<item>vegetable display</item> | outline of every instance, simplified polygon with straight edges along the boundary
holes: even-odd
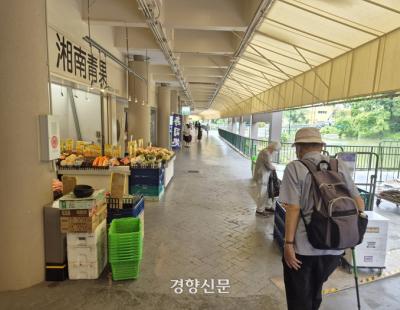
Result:
[[[153,165],[159,166],[167,162],[174,156],[174,152],[168,150],[164,148],[154,147],[149,147],[145,148],[136,148],[136,156],[127,156],[123,158],[111,157],[107,156],[87,157],[80,155],[75,154],[65,153],[61,155],[58,163],[60,167],[84,167],[86,168],[91,167],[104,168],[112,166],[134,166],[138,165],[143,166],[155,166]]]

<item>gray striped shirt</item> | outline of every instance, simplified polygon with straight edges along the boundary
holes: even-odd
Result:
[[[299,161],[292,161],[285,169],[280,191],[279,201],[282,203],[300,206],[307,223],[310,221],[314,202],[313,195],[310,194],[312,181],[311,175],[306,167]],[[295,253],[302,255],[314,256],[325,255],[339,255],[343,253],[343,251],[329,250],[321,250],[313,248],[308,240],[306,230],[303,221],[300,216],[295,237]],[[355,197],[360,196],[356,186],[353,181],[349,171],[343,162],[339,160],[338,168],[339,172],[344,178],[345,182],[349,189],[352,196]],[[303,159],[310,159],[316,164],[323,160],[329,161],[329,158],[317,152],[310,152],[305,155]]]

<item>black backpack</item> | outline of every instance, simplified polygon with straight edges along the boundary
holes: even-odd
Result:
[[[361,243],[368,223],[368,219],[364,213],[361,217],[355,201],[351,196],[342,175],[338,171],[338,160],[332,159],[328,162],[323,160],[316,166],[311,160],[300,160],[307,168],[311,174],[312,178],[312,182],[310,195],[314,196],[314,204],[310,222],[306,223],[302,210],[301,216],[305,225],[309,241],[313,247],[317,249],[334,250],[339,250],[348,248],[352,248]],[[321,165],[327,165],[326,169],[321,168]]]

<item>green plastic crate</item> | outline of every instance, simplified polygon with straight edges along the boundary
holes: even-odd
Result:
[[[140,260],[123,260],[115,262],[111,262],[111,266],[112,276],[113,280],[123,280],[136,279],[139,277],[140,267]]]
[[[141,225],[140,218],[128,217],[126,218],[114,219],[111,223],[111,225],[109,231],[109,235],[129,234],[134,233],[140,233],[141,231]]]
[[[138,244],[140,245],[132,246],[126,249],[122,248],[109,248],[109,260],[110,262],[122,260],[127,260],[131,259],[134,260],[138,260],[142,259],[143,252],[143,248],[142,244]]]
[[[127,217],[127,218],[114,219],[111,223],[108,235],[108,247],[109,261],[112,263],[121,261],[134,260],[139,260],[142,258],[143,250],[143,238],[142,234],[140,218]]]

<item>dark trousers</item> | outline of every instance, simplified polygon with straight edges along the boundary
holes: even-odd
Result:
[[[339,265],[340,259],[341,256],[326,255],[322,256],[304,256],[295,254],[302,263],[299,270],[290,269],[283,259],[284,278],[286,293],[287,304],[289,310],[315,310],[319,309],[322,299],[322,285]]]

